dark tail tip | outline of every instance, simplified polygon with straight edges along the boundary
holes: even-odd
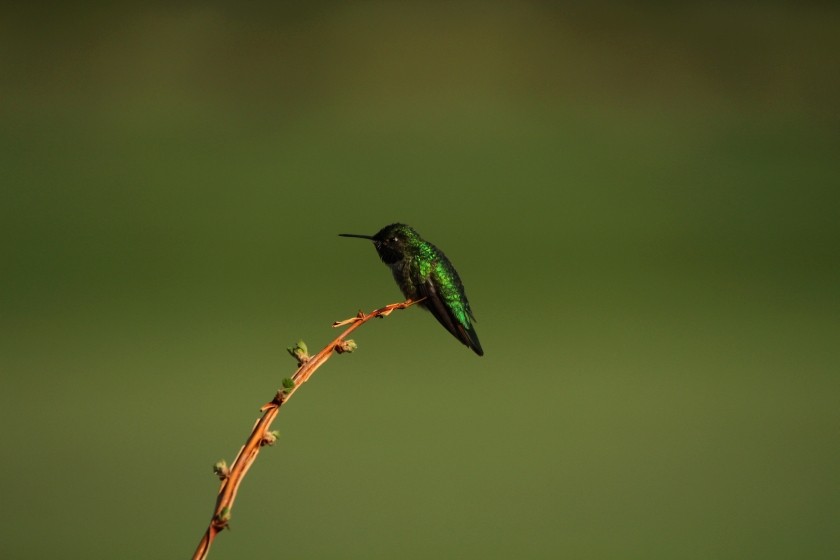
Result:
[[[479,356],[483,356],[484,352],[482,348],[476,333],[474,329],[464,330],[467,336],[467,340],[464,341],[466,345],[470,348]]]

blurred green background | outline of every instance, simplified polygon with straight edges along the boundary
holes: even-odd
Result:
[[[315,350],[333,337],[330,322],[401,299],[370,244],[336,237],[339,232],[369,233],[401,220],[447,251],[466,283],[486,356],[478,359],[418,308],[366,325],[355,336],[358,352],[329,361],[280,413],[280,443],[262,454],[242,486],[231,524],[212,549],[210,558],[257,558],[268,553],[297,558],[834,558],[840,546],[840,410],[840,250],[840,8],[827,2],[698,3],[606,2],[567,6],[536,2],[332,2],[259,4],[211,3],[4,7],[0,23],[0,356],[3,463],[0,554],[3,558],[184,558],[191,554],[209,520],[218,485],[210,466],[220,458],[232,460],[262,406],[295,366],[285,349],[301,337]]]

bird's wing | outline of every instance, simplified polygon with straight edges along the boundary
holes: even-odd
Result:
[[[483,351],[471,321],[472,316],[467,302],[457,302],[448,306],[444,294],[440,294],[429,276],[426,281],[419,285],[419,294],[426,299],[422,303],[447,330],[464,344],[472,349],[479,355],[483,355]]]

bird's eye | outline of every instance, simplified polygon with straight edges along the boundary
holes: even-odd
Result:
[[[398,242],[398,237],[394,236],[392,239],[393,242]]]

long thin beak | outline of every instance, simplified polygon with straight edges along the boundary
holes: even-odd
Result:
[[[364,239],[373,240],[374,238],[373,236],[357,234],[339,234],[339,236],[344,237],[360,238]]]

